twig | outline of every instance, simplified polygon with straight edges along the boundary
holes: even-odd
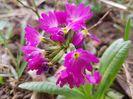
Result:
[[[104,15],[101,19],[100,17],[100,20],[95,24],[89,28],[88,27],[88,31],[89,31],[97,26],[102,23],[105,17],[110,13],[112,9],[109,9]]]
[[[125,73],[127,79],[126,80],[129,87],[130,92],[131,94],[131,98],[133,99],[133,86],[131,82],[130,81],[131,77],[129,72],[128,71],[127,66],[128,66],[127,62],[124,64],[123,65]]]
[[[36,5],[35,6],[34,4],[35,9],[29,6],[25,5],[22,1],[18,0],[17,1],[26,8],[30,9],[36,14],[38,18],[40,17],[38,11],[37,7],[35,7]],[[33,4],[34,2],[34,0],[33,0]]]
[[[117,3],[112,1],[106,0],[99,0],[102,2],[111,6],[124,10],[128,10],[128,8],[127,7]]]
[[[35,0],[33,0],[33,5],[35,9],[37,16],[40,17],[39,14],[38,9],[36,5]]]

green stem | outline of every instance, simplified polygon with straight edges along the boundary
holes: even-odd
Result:
[[[65,43],[66,47],[68,47],[71,42],[72,38],[74,34],[74,32],[70,31],[67,36],[66,45]]]
[[[87,85],[83,85],[82,87],[85,94],[86,99],[93,99],[92,94],[92,85],[85,84]]]
[[[51,61],[51,63],[55,64],[57,62],[61,59],[65,52],[64,53],[64,49],[63,49],[58,53],[57,54]]]
[[[43,40],[41,41],[49,43],[53,45],[58,45],[56,44],[58,43],[54,42],[48,38],[43,37]]]

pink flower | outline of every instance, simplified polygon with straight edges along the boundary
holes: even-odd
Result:
[[[68,4],[70,3],[66,4],[66,11],[68,15],[67,21],[70,22],[78,24],[78,23],[82,23],[82,24],[87,20],[91,18],[93,14],[92,13],[90,10],[90,6],[84,7],[86,6],[82,3],[78,5],[80,6],[75,7],[77,6],[74,4]]]
[[[56,11],[54,12],[55,14],[59,25],[64,26],[66,25],[67,13],[64,11]]]
[[[85,82],[83,78],[84,77],[77,77],[72,74],[72,73],[66,71],[68,70],[64,70],[60,72],[60,76],[57,81],[56,83],[58,86],[59,84],[61,88],[62,87],[66,84],[69,84],[70,88],[72,88],[76,86],[78,87],[81,85],[79,84],[84,84]]]
[[[86,28],[80,31],[81,32],[76,32],[73,37],[72,41],[75,46],[81,46],[83,43],[85,38],[88,37],[94,40],[99,43],[101,41],[97,38],[98,37],[93,34],[90,34]]]
[[[71,52],[67,54],[64,61],[64,65],[67,69],[68,70],[72,71],[74,74],[82,73],[85,69],[90,70],[88,71],[92,71],[92,67],[91,63],[98,63],[99,61],[97,57],[87,51],[80,48],[81,49],[77,49],[76,51]]]
[[[47,15],[43,13],[42,14],[42,18],[39,19],[40,24],[40,28],[44,30],[45,32],[50,33],[50,38],[55,41],[64,42],[64,33],[62,32],[60,27],[58,26],[65,23],[65,19],[66,15],[65,17],[65,12],[49,12],[48,15]]]
[[[87,79],[89,84],[98,84],[101,80],[102,77],[99,72],[96,71],[96,73],[95,71],[93,75],[90,74],[86,76]]]
[[[29,24],[25,29],[26,32],[25,37],[26,41],[26,45],[35,46],[37,46],[41,41],[43,37],[42,36],[37,30],[34,30],[36,29],[31,26]]]
[[[83,44],[84,40],[84,38],[85,38],[83,33],[79,32],[76,32],[73,37],[72,39],[72,43],[76,46],[81,46]]]
[[[63,43],[65,41],[64,37],[64,33],[60,31],[61,32],[55,32],[51,34],[50,38],[54,41],[58,41]]]
[[[67,54],[65,58],[64,65],[66,69],[62,72],[61,73],[59,79],[57,80],[57,84],[58,84],[62,87],[63,85],[67,83],[69,84],[71,88],[74,86],[79,87],[80,85],[85,83],[85,79],[86,71],[87,70],[91,72],[92,72],[92,67],[91,63],[98,63],[99,61],[97,57],[85,50],[81,49],[77,49],[76,51],[71,52]]]
[[[49,12],[48,14],[42,13],[42,18],[39,18],[40,26],[39,24],[40,28],[49,33],[54,32],[58,32],[58,28],[59,30],[58,25],[58,21],[54,12]]]
[[[47,66],[47,62],[44,57],[43,55],[43,51],[41,49],[31,46],[23,46],[22,48],[24,55],[25,62],[26,60],[28,64],[28,69],[31,70],[37,70],[37,74],[40,74],[45,71],[45,70]]]

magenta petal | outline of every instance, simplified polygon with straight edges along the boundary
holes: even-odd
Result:
[[[59,84],[61,88],[62,87],[66,84],[69,84],[70,88],[77,87],[81,86],[80,85],[80,84],[84,84],[84,80],[82,78],[74,76],[74,75],[66,70],[64,70],[60,72],[61,74],[56,83],[58,86]]]
[[[26,35],[25,33],[26,45],[35,46],[37,46],[41,41],[41,37],[42,37],[40,33],[36,30],[34,30],[36,29],[31,26],[29,24],[25,29]]]
[[[24,54],[24,58],[25,60],[28,64],[27,63],[28,67],[28,70],[37,70],[37,72],[35,73],[39,74],[43,73],[45,70],[46,72],[45,67],[47,66],[47,62],[43,55],[42,50],[38,48],[31,46],[24,46],[23,45],[22,50]]]
[[[82,54],[83,61],[84,60],[90,62],[98,63],[99,61],[99,59],[94,55],[87,51],[84,51]]]
[[[59,33],[55,33],[51,34],[50,39],[54,40],[55,41],[64,42],[65,40],[63,35],[58,32]]]
[[[90,34],[91,39],[92,39],[99,43],[100,41],[100,39],[95,35],[94,34]]]
[[[82,2],[81,5],[80,3],[78,7],[77,5],[77,8],[75,4],[66,4],[66,11],[68,15],[67,21],[68,20],[70,22],[81,22],[82,21],[83,22],[91,18],[92,16],[92,12],[90,11],[90,7],[89,6],[85,7],[85,6]]]
[[[47,32],[49,28],[50,29],[54,29],[58,27],[58,21],[54,12],[49,12],[47,16],[45,13],[42,13],[42,18],[39,18],[39,23],[40,21],[39,27]]]
[[[92,74],[91,76],[90,74],[86,76],[87,79],[89,84],[96,84],[100,83],[102,77],[99,72],[94,72],[93,76]]]
[[[66,54],[64,62],[64,65],[66,69],[67,75],[67,77],[62,74],[61,75],[59,78],[59,79],[62,84],[59,86],[65,86],[63,85],[68,83],[70,86],[74,86],[79,87],[82,83],[82,85],[85,84],[86,73],[86,69],[90,71],[91,72],[92,72],[92,68],[93,69],[91,64],[94,62],[98,62],[98,60],[95,55],[91,54],[87,51],[80,48],[81,49],[78,49],[74,51],[67,54]],[[91,77],[90,81],[91,79],[92,81],[90,82],[94,83],[98,83],[99,81],[99,77],[101,76],[96,73],[98,72],[94,73],[95,78],[90,75],[86,76],[89,78]],[[72,80],[70,80],[71,77]],[[93,58],[95,59],[92,59]],[[62,78],[64,79],[61,79]],[[69,78],[69,81],[68,79]],[[58,82],[59,84],[59,81]],[[71,84],[73,85],[70,85]]]
[[[82,45],[84,40],[84,36],[83,33],[79,32],[78,32],[74,34],[72,41],[75,46],[81,46]]]
[[[31,46],[24,46],[21,48],[23,52],[25,55],[33,52],[34,51],[39,51],[41,49]]]
[[[67,13],[64,11],[55,11],[55,14],[59,24],[62,25],[66,24]]]
[[[86,6],[82,3],[80,4],[79,5],[79,6],[74,5],[76,4],[66,4],[67,20],[66,18],[67,23],[69,23],[73,24],[73,25],[72,29],[75,30],[79,30],[83,27],[81,26],[84,26],[85,22],[86,21],[92,17],[93,15],[93,14],[90,10],[90,6],[84,7]]]

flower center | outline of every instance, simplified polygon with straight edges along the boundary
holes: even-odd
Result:
[[[74,19],[73,18],[72,22],[76,22],[78,20]]]
[[[85,29],[81,31],[84,35],[85,36],[90,35],[90,34],[87,29]]]
[[[80,54],[76,52],[75,54],[74,52],[74,58],[77,59],[80,57]]]
[[[69,29],[65,27],[64,29],[63,27],[63,30],[64,34],[68,34],[66,33],[70,30]]]

